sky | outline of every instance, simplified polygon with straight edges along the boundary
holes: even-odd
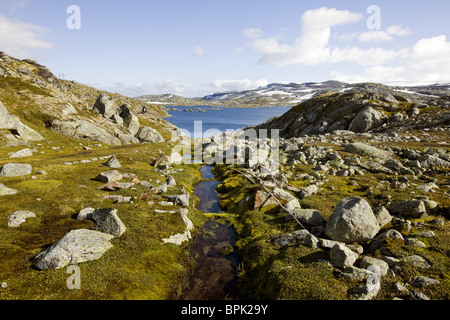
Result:
[[[57,76],[128,96],[169,93],[189,97],[199,97],[217,92],[253,89],[272,83],[298,83],[337,80],[350,83],[369,82],[404,84],[427,84],[450,81],[450,0],[411,1],[397,0],[346,1],[256,0],[141,0],[114,1],[98,0],[0,0],[0,50],[19,59],[31,58],[46,66]]]

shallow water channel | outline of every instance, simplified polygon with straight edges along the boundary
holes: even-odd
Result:
[[[237,251],[234,247],[237,239],[235,231],[230,225],[221,223],[214,220],[210,220],[205,223],[201,232],[194,241],[191,247],[191,254],[196,262],[196,266],[191,276],[189,288],[185,289],[181,296],[181,299],[188,300],[222,300],[230,297],[237,280],[237,266],[239,262]],[[215,175],[211,173],[212,168],[204,165],[201,170],[203,175],[204,180],[196,187],[195,195],[200,199],[199,210],[204,213],[220,213],[219,199],[215,189],[220,183],[220,181],[213,180]]]

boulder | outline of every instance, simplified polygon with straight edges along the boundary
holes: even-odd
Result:
[[[405,218],[421,218],[427,215],[426,207],[424,201],[420,200],[414,200],[391,205],[388,209],[391,215],[397,216],[401,216]]]
[[[6,129],[11,130],[14,134],[18,136],[22,139],[30,141],[40,141],[45,140],[39,133],[25,125],[15,116],[11,115],[0,100],[0,129]]]
[[[254,206],[255,209],[268,206],[271,205],[276,205],[278,204],[277,201],[266,192],[262,190],[258,190],[256,193],[255,197]]]
[[[391,222],[392,218],[392,217],[387,209],[383,206],[382,206],[374,209],[373,212],[377,220],[377,221],[381,228],[390,222]]]
[[[89,208],[85,208],[80,211],[77,216],[77,220],[81,221],[84,220],[91,220],[93,219],[92,215],[95,210],[94,208],[88,207]]]
[[[9,156],[10,160],[12,158],[20,158],[33,156],[33,155],[32,151],[28,148],[17,151]]]
[[[51,130],[65,135],[77,139],[86,139],[92,141],[100,142],[109,145],[121,145],[120,139],[116,137],[111,134],[105,129],[85,120],[78,120],[68,121],[54,120],[51,125]]]
[[[395,156],[394,153],[388,151],[382,150],[373,146],[369,145],[360,142],[356,142],[347,146],[344,151],[350,153],[352,153],[365,156],[370,156],[376,158],[387,160]]]
[[[388,271],[389,267],[388,263],[382,260],[367,256],[363,257],[360,263],[360,267],[366,269],[367,269],[372,265],[378,266],[381,274],[382,276],[386,276]]]
[[[105,209],[99,209],[95,210],[92,214],[92,218],[96,223],[94,230],[109,234],[115,237],[119,237],[126,231],[126,227],[120,219],[117,214],[117,209],[107,208]]]
[[[96,179],[104,183],[107,183],[113,181],[118,181],[122,179],[123,177],[121,173],[116,170],[112,171],[109,171],[100,173],[97,177]]]
[[[120,108],[120,112],[119,116],[123,119],[123,126],[127,128],[129,130],[130,134],[134,136],[139,130],[140,129],[140,125],[138,117],[132,113],[128,107],[129,106],[123,105]]]
[[[371,106],[369,105],[362,109],[353,119],[348,128],[348,130],[352,131],[356,133],[363,133],[368,131],[381,125],[386,117],[380,112]]]
[[[346,243],[363,242],[370,240],[377,234],[380,229],[380,226],[370,206],[366,200],[361,198],[353,197],[351,198],[343,199],[336,207],[327,222],[325,230],[325,234],[332,239]]]
[[[110,96],[106,94],[101,94],[97,99],[93,106],[93,110],[95,110],[105,117],[105,118],[109,118],[113,117],[113,115],[121,113],[120,112],[120,110],[116,105],[114,101]]]
[[[148,126],[145,126],[140,128],[136,134],[136,138],[138,138],[141,143],[157,143],[164,142],[166,141],[159,132],[152,128]]]
[[[29,175],[32,173],[32,166],[28,164],[9,163],[4,165],[0,171],[0,176],[5,177],[17,177]]]
[[[77,264],[88,261],[98,259],[108,250],[112,247],[110,240],[114,237],[104,233],[88,230],[81,229],[72,231],[65,235],[62,239],[55,243],[38,255],[35,264],[35,266],[41,270],[54,269],[59,269],[67,266],[70,264]]]
[[[8,220],[8,226],[13,228],[17,228],[29,218],[34,218],[37,216],[32,212],[20,210],[9,215]]]
[[[300,188],[299,192],[300,198],[301,199],[303,199],[307,197],[311,196],[315,194],[320,190],[318,186],[314,185],[311,185],[305,188]]]
[[[343,244],[338,243],[333,246],[330,251],[330,258],[332,262],[333,265],[337,267],[342,267],[353,266],[353,265],[358,258],[358,254],[357,254],[348,248]]]

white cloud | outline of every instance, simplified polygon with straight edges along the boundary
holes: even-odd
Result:
[[[250,39],[256,39],[260,38],[264,35],[263,31],[259,28],[247,28],[243,30],[242,33],[244,36]]]
[[[267,79],[262,79],[254,81],[252,81],[248,79],[244,79],[242,80],[215,80],[210,83],[210,87],[211,86],[217,89],[225,90],[230,91],[241,90],[245,90],[256,89],[256,88],[268,85],[269,83]]]
[[[42,35],[46,32],[46,29],[40,26],[17,21],[13,21],[1,15],[0,16],[0,39],[1,49],[7,53],[18,58],[27,58],[31,50],[40,49],[49,49],[53,48],[53,44],[40,39]]]
[[[129,84],[122,82],[115,83],[111,86],[98,86],[102,89],[112,92],[117,92],[126,96],[135,97],[143,95],[171,94],[181,95],[185,94],[188,89],[187,83],[173,80],[167,80],[151,83],[147,83]]]
[[[203,48],[199,46],[198,46],[194,48],[194,55],[199,58],[204,57],[205,53],[206,55],[206,50]]]
[[[335,70],[330,73],[333,79],[348,82],[361,82],[365,81],[380,82],[385,82],[424,83],[446,81],[450,81],[450,42],[448,42],[445,35],[441,35],[431,38],[421,39],[410,48],[400,50],[394,53],[396,58],[401,58],[394,61],[393,65],[385,65],[375,64],[358,73],[345,73]]]
[[[285,66],[295,64],[310,65],[314,65],[325,62],[330,59],[331,49],[328,47],[331,36],[331,28],[345,24],[359,22],[362,18],[362,14],[357,13],[353,13],[347,10],[338,10],[334,8],[329,8],[323,7],[319,9],[306,11],[302,16],[302,20],[301,34],[292,45],[284,44],[279,44],[278,37],[262,38],[253,39],[250,45],[253,50],[264,54],[259,63],[280,66]]]
[[[389,41],[393,41],[396,35],[397,36],[404,36],[408,35],[412,33],[408,28],[402,28],[402,27],[398,25],[394,25],[387,28],[386,31],[379,30],[362,33],[358,36],[359,41],[364,42],[374,42]]]

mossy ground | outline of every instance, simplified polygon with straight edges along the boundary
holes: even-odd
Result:
[[[1,197],[0,206],[0,283],[6,283],[8,287],[0,289],[0,300],[71,300],[156,299],[161,300],[175,298],[185,285],[187,275],[193,262],[186,247],[188,243],[180,247],[172,244],[162,244],[162,239],[185,231],[185,226],[179,214],[154,213],[155,209],[179,211],[179,207],[162,207],[157,202],[165,200],[158,196],[143,200],[136,199],[131,203],[114,204],[112,200],[105,200],[104,196],[112,194],[136,197],[149,191],[144,186],[136,185],[134,190],[123,190],[111,193],[96,189],[103,184],[95,179],[100,172],[112,170],[101,166],[106,160],[70,165],[64,164],[115,154],[122,165],[122,173],[134,172],[141,180],[147,180],[154,184],[168,178],[154,171],[151,161],[163,154],[170,154],[171,144],[138,145],[122,147],[106,147],[90,142],[68,139],[60,141],[61,149],[53,150],[51,142],[36,143],[29,147],[38,151],[33,157],[18,159],[8,159],[8,153],[18,151],[18,147],[0,149],[0,165],[11,162],[28,163],[33,166],[34,180],[30,176],[14,178],[1,178],[1,183],[20,191],[15,195]],[[93,221],[77,221],[77,212],[86,207],[103,208],[117,208],[119,217],[128,229],[123,236],[112,240],[114,246],[98,260],[80,264],[81,274],[81,290],[68,290],[66,282],[70,275],[66,273],[66,269],[42,271],[36,270],[33,266],[34,259],[43,249],[55,242],[71,230],[80,229],[93,229]],[[173,175],[177,182],[176,189],[183,187],[190,192],[201,177],[198,165],[175,166]],[[17,229],[7,227],[7,216],[17,210],[33,211],[38,218],[29,219]],[[196,199],[192,199],[189,216],[197,228],[202,225],[204,217],[194,209]],[[93,149],[88,151],[83,149],[80,143]],[[47,175],[36,175],[41,170],[46,170]],[[149,205],[150,199],[155,204]]]

